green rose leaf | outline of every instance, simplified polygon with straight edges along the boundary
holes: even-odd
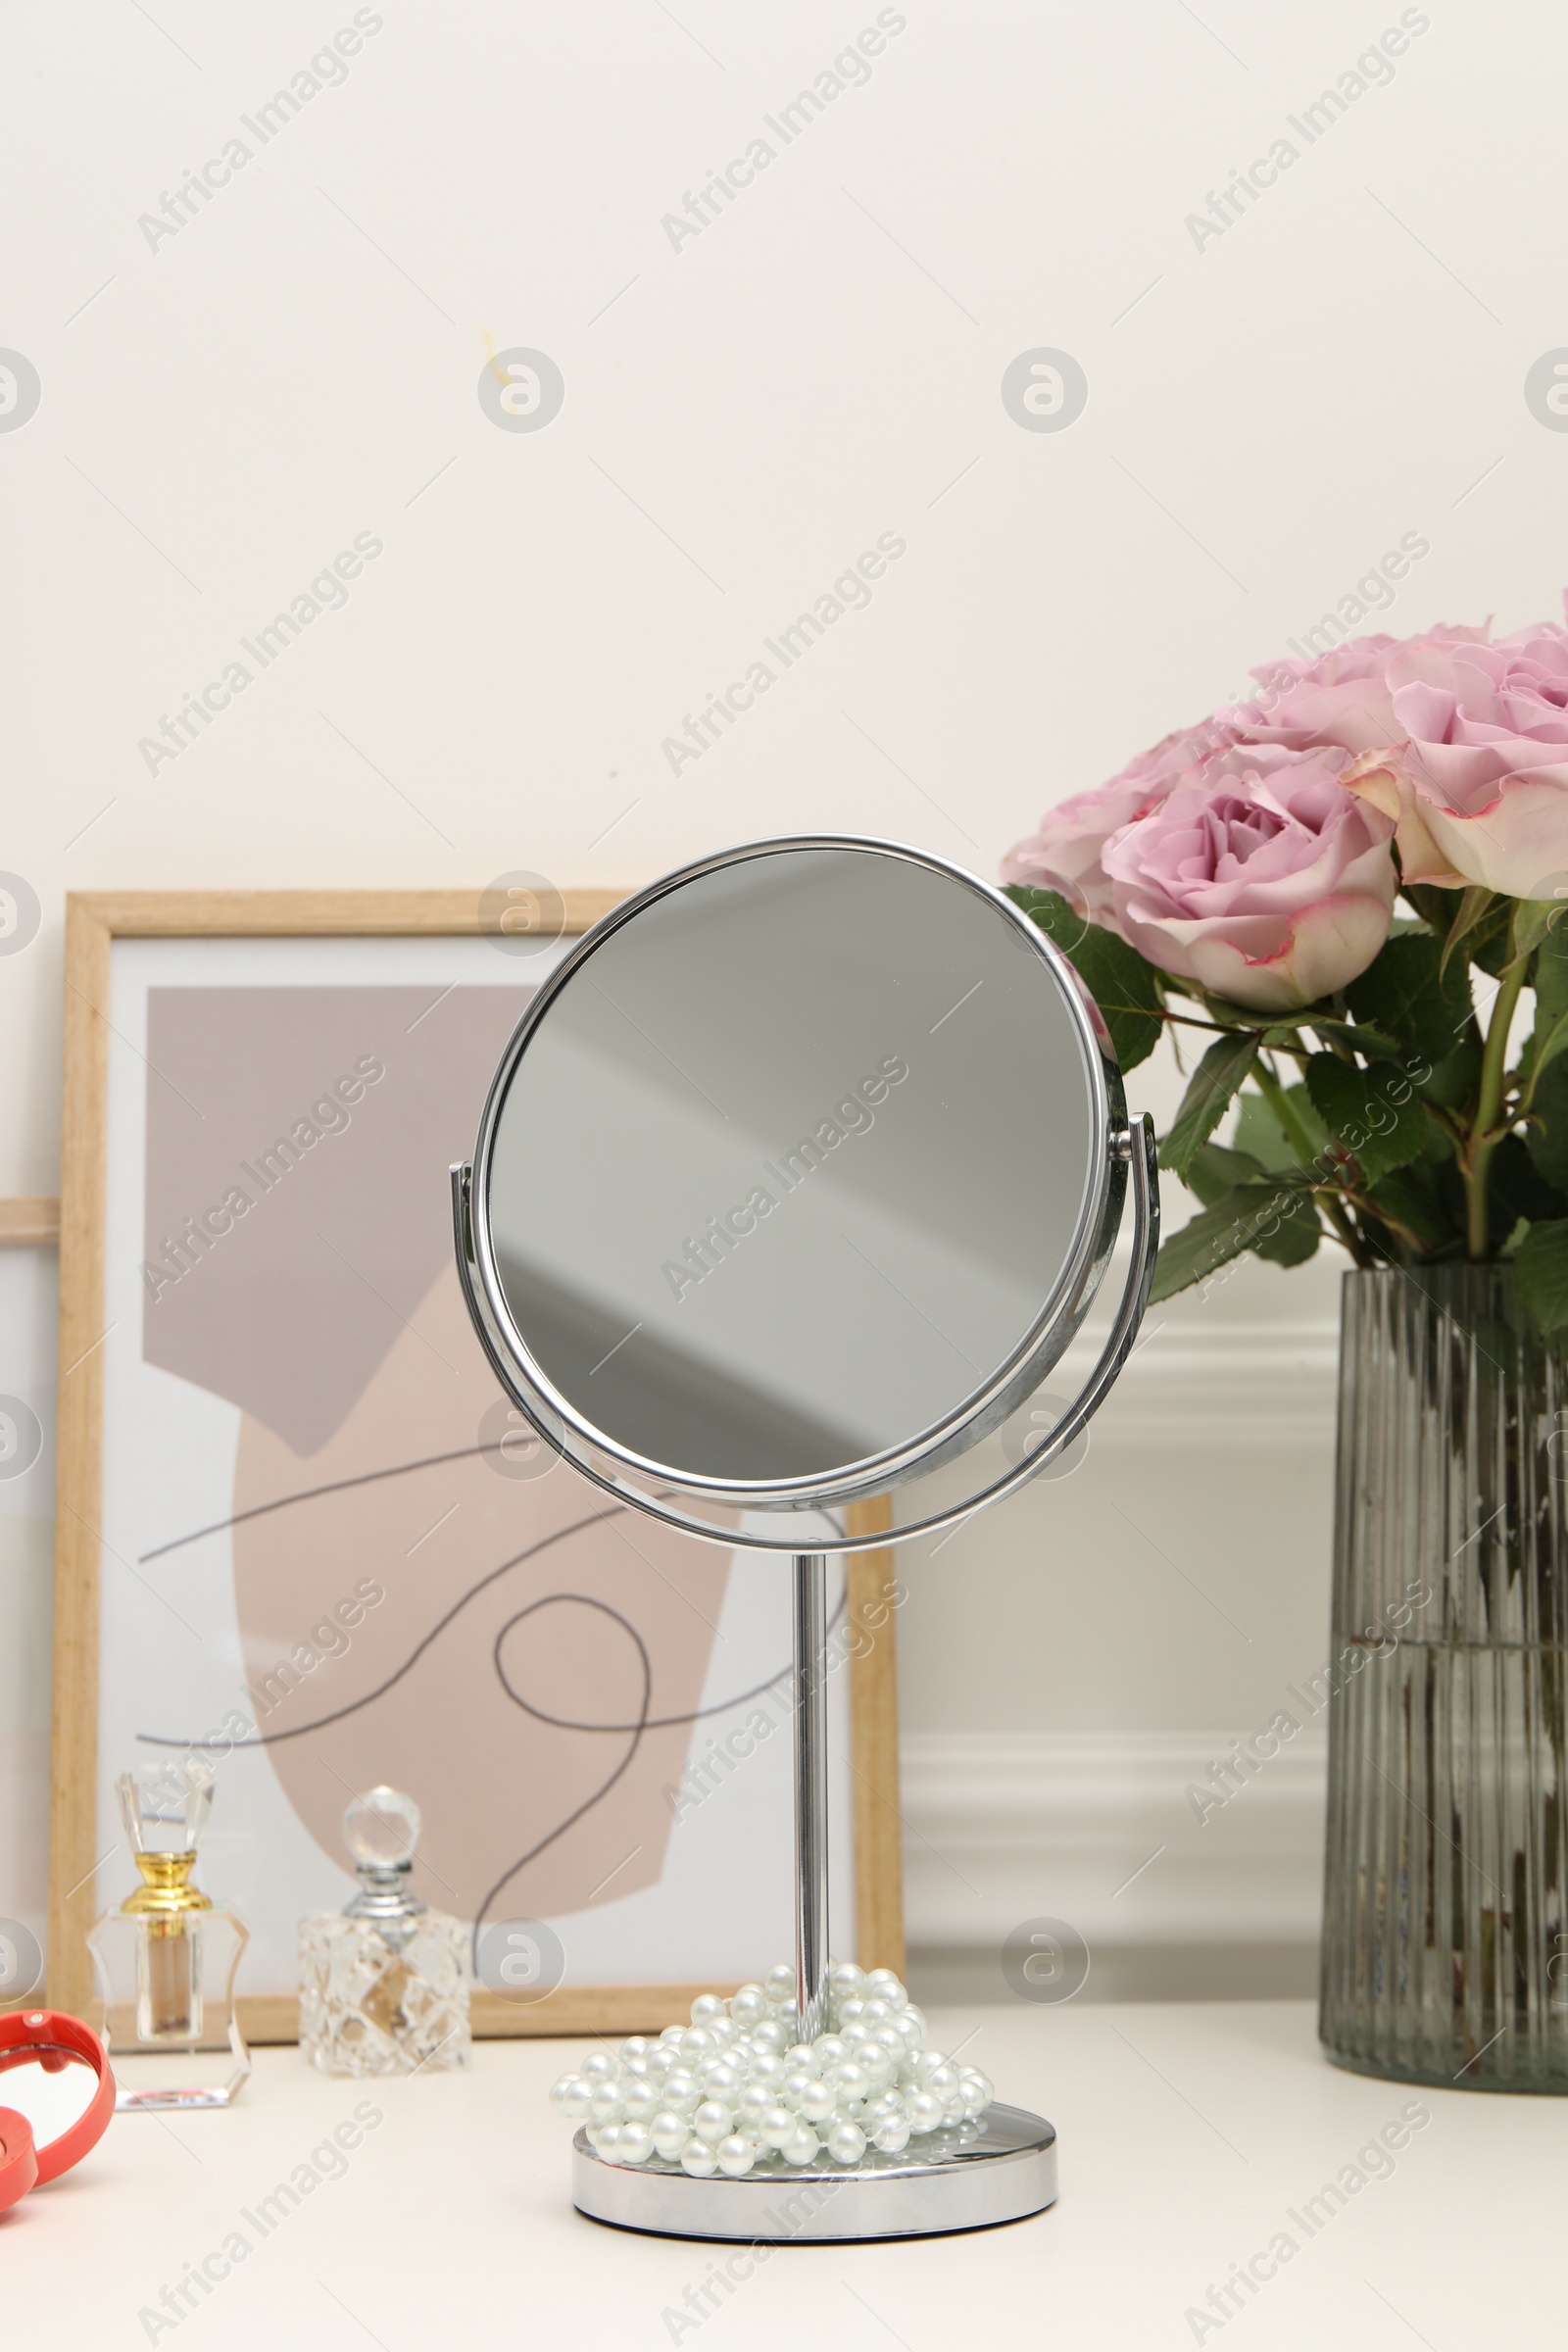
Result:
[[[1287,1135],[1269,1102],[1258,1093],[1249,1088],[1240,1097],[1238,1120],[1233,1139],[1237,1150],[1252,1154],[1267,1169],[1295,1168],[1299,1162],[1301,1154]],[[1310,1139],[1314,1152],[1322,1151],[1328,1136],[1302,1082],[1285,1089],[1286,1099]]]
[[[1348,1047],[1370,1059],[1399,1061],[1403,1058],[1400,1048],[1394,1038],[1367,1022],[1349,1023],[1329,1015],[1308,1012],[1302,1014],[1301,1019],[1325,1045],[1341,1044]],[[1280,1030],[1271,1033],[1265,1042],[1272,1045],[1278,1042],[1295,1042],[1290,1031]]]
[[[1474,1102],[1480,1084],[1483,1051],[1479,1035],[1472,1030],[1455,1050],[1435,1065],[1427,1077],[1415,1079],[1417,1091],[1424,1099],[1454,1111],[1463,1111]]]
[[[1385,1068],[1361,1069],[1329,1054],[1311,1055],[1306,1065],[1306,1082],[1311,1101],[1333,1137],[1355,1158],[1370,1184],[1420,1155],[1429,1141],[1426,1115],[1409,1080]]]
[[[1527,1075],[1539,1086],[1542,1075],[1568,1044],[1568,921],[1554,921],[1542,938],[1536,959],[1534,978],[1537,999],[1534,1031],[1526,1051]],[[1563,911],[1554,906],[1550,913],[1557,916]]]
[[[1250,1182],[1262,1180],[1267,1172],[1263,1163],[1245,1150],[1227,1148],[1210,1142],[1200,1148],[1191,1158],[1185,1183],[1204,1206],[1211,1205],[1235,1188]]]
[[[1412,932],[1391,937],[1369,967],[1348,987],[1347,998],[1357,1023],[1368,1023],[1436,1065],[1456,1050],[1473,1015],[1467,972],[1463,964],[1443,970],[1443,943],[1429,932]]]
[[[1254,1032],[1240,1032],[1217,1039],[1205,1053],[1190,1082],[1172,1128],[1160,1146],[1160,1163],[1185,1182],[1194,1153],[1208,1140],[1236,1093],[1255,1062],[1258,1051],[1258,1034]]]
[[[1568,1194],[1568,1059],[1553,1058],[1536,1084],[1532,1107],[1534,1115],[1526,1131],[1526,1149],[1542,1179],[1561,1193]]]
[[[1462,891],[1451,915],[1442,949],[1442,964],[1446,973],[1460,947],[1464,946],[1468,959],[1476,960],[1483,946],[1494,940],[1496,934],[1509,923],[1512,904],[1498,898],[1488,886],[1472,885]]]
[[[1287,1209],[1277,1190],[1272,1198],[1279,1216],[1278,1226],[1274,1229],[1272,1214],[1265,1221],[1265,1228],[1252,1246],[1256,1255],[1288,1268],[1305,1262],[1318,1249],[1323,1230],[1316,1209],[1309,1197],[1300,1194]]]
[[[1516,1252],[1513,1261],[1517,1289],[1544,1331],[1554,1331],[1568,1324],[1568,1219],[1533,1224]]]
[[[1462,1218],[1457,1224],[1450,1218],[1434,1170],[1418,1162],[1404,1170],[1391,1174],[1369,1189],[1365,1199],[1386,1225],[1395,1244],[1430,1251],[1450,1245],[1462,1246],[1465,1237]]]
[[[1100,1010],[1123,1072],[1138,1066],[1152,1052],[1163,1027],[1160,980],[1154,968],[1129,944],[1103,926],[1087,922],[1058,893],[1017,885],[1006,892],[1070,960]]]
[[[1320,1231],[1310,1200],[1273,1183],[1249,1183],[1234,1188],[1161,1244],[1151,1295],[1152,1304],[1207,1278],[1250,1249],[1287,1264],[1300,1262],[1316,1249]]]

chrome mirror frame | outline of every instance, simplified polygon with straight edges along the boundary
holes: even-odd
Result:
[[[801,1535],[719,1527],[686,1503],[728,1512],[819,1512],[885,1494],[955,1459],[1003,1424],[1036,1390],[1076,1334],[1102,1283],[1122,1222],[1130,1177],[1133,1214],[1132,1270],[1115,1323],[1094,1371],[1067,1414],[1026,1459],[956,1505],[900,1527],[900,1538],[942,1532],[1016,1491],[1065,1451],[1103,1398],[1131,1349],[1152,1281],[1159,1232],[1153,1135],[1148,1120],[1129,1128],[1118,1064],[1098,1014],[1061,952],[1004,894],[930,853],[869,837],[818,835],[765,839],[682,866],[629,898],[581,937],[540,986],[506,1049],[487,1095],[472,1161],[451,1170],[455,1250],[467,1310],[499,1382],[531,1427],[596,1488],[709,1544],[794,1555]],[[958,882],[1001,913],[1021,945],[1047,966],[1072,1020],[1102,1148],[1094,1155],[1068,1259],[1049,1298],[1005,1362],[939,1423],[902,1445],[831,1474],[778,1483],[739,1482],[696,1475],[635,1454],[588,1421],[540,1367],[514,1319],[500,1280],[489,1213],[488,1189],[500,1120],[510,1086],[530,1042],[563,991],[605,943],[648,906],[705,875],[760,858],[793,852],[840,849],[899,858]],[[809,1540],[815,1552],[845,1553],[871,1548],[887,1539],[842,1534]]]

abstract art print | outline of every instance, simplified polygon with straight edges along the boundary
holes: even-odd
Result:
[[[609,898],[565,902],[558,939],[481,931],[478,897],[234,896],[74,902],[69,955],[51,1985],[80,2005],[85,1927],[130,1889],[113,1782],[127,1767],[199,1757],[218,1773],[202,1883],[252,1930],[238,1989],[254,2036],[293,2034],[298,1919],[340,1906],[353,1886],[340,1827],[349,1800],[380,1783],[408,1790],[423,1813],[414,1890],[470,1928],[480,2032],[553,2032],[667,2023],[700,1986],[730,1986],[779,1958],[792,1940],[788,1567],[698,1542],[625,1509],[553,1456],[504,1396],[472,1336],[455,1271],[447,1166],[469,1153],[492,1071],[535,986]],[[835,1940],[842,1955],[900,1964],[893,1655],[898,1588],[884,1553],[834,1570]]]

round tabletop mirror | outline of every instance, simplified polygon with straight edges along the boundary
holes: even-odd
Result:
[[[711,1543],[793,1554],[792,1778],[795,1815],[796,1955],[791,1976],[792,2038],[815,2043],[828,2017],[827,1557],[888,1541],[837,1509],[938,1471],[1000,1430],[1008,1468],[893,1531],[900,1539],[957,1522],[1060,1458],[1120,1369],[1148,1294],[1157,1228],[1152,1130],[1129,1130],[1119,1073],[1098,1015],[1059,954],[1005,897],[939,859],[874,840],[823,838],[758,843],[685,868],[630,899],[587,934],[545,979],[507,1048],[486,1102],[472,1166],[453,1170],[458,1264],[475,1325],[502,1384],[549,1444],[603,1489]],[[830,2225],[833,2236],[882,2235],[1016,2218],[1054,2196],[1054,2133],[1040,2120],[996,2109],[996,2135],[963,2147],[961,2165],[856,2169],[853,2210]],[[573,2146],[576,2202],[604,2220],[680,2234],[754,2237],[769,2217],[710,2210],[707,2158],[653,2176],[581,2133]],[[1133,1272],[1095,1371],[1038,1444],[1011,1448],[1004,1426],[1030,1401],[1083,1321],[1115,1241],[1132,1177]],[[858,2127],[839,2159],[856,2166],[867,2143]],[[923,2174],[918,2219],[906,2182]]]
[[[757,844],[678,872],[627,902],[583,939],[542,985],[503,1057],[485,1109],[467,1198],[470,1298],[498,1370],[532,1419],[600,1483],[623,1473],[710,1504],[796,1509],[881,1493],[975,1445],[1033,1393],[1076,1331],[1100,1281],[1122,1210],[1129,1149],[1120,1078],[1098,1020],[1061,956],[1004,896],[934,858],[880,842],[835,838]]]

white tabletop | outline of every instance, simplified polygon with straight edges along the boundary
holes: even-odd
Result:
[[[1562,2217],[1568,2182],[1568,2101],[1412,2088],[1346,2074],[1323,2061],[1305,2003],[1067,2006],[933,2012],[932,2037],[986,2068],[1004,2100],[1048,2115],[1059,2132],[1060,2199],[1049,2213],[997,2230],[890,2244],[779,2248],[727,2291],[713,2274],[737,2250],[615,2231],[577,2216],[569,2201],[568,2127],[549,2113],[544,2094],[579,2042],[481,2043],[467,2073],[366,2083],[321,2079],[291,2049],[264,2049],[234,2110],[175,2118],[120,2117],[82,2167],[0,2219],[0,2333],[7,2345],[98,2352],[144,2343],[315,2352],[531,2346],[570,2352],[700,2344],[703,2352],[859,2352],[901,2344],[913,2352],[991,2339],[1075,2352],[1217,2342],[1290,2352],[1402,2352],[1562,2340]],[[159,2298],[205,2259],[218,2281],[175,2321]],[[1222,2320],[1206,2298],[1253,2257],[1264,2282]],[[264,2236],[256,2207],[304,2165],[317,2182],[277,2201]]]

